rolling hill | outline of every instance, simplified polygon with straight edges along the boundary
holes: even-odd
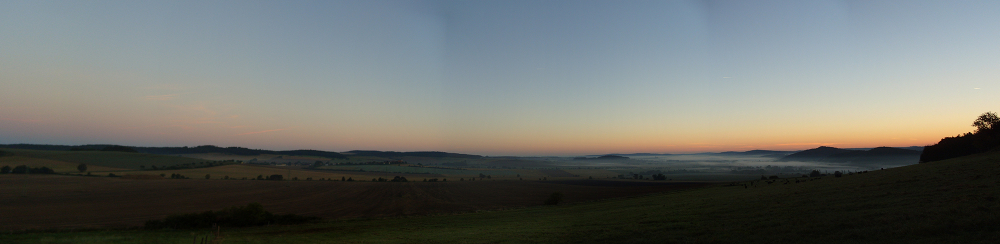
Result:
[[[294,226],[273,226],[223,230],[218,243],[414,243],[423,242],[446,243],[734,243],[991,243],[1000,233],[1000,161],[1000,151],[840,177],[802,178],[780,179],[767,183],[763,181],[737,182],[705,188],[663,193],[640,197],[582,203],[563,206],[532,207],[512,210],[452,215],[340,221]],[[206,235],[210,230],[164,230],[150,231],[128,230],[103,230],[101,231],[32,233],[5,235],[4,239],[18,243],[189,243],[194,235]]]
[[[839,163],[860,166],[900,165],[914,164],[918,162],[921,152],[913,150],[887,147],[880,147],[867,150],[856,150],[844,149],[822,146],[817,148],[806,150],[788,155],[779,159],[778,161],[822,162],[831,163]]]

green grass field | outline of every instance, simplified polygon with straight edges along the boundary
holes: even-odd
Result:
[[[76,172],[76,166],[82,163],[91,166],[100,166],[95,168],[88,167],[88,171],[96,171],[139,170],[141,165],[148,169],[154,165],[160,167],[202,162],[207,160],[173,156],[138,153],[93,151],[53,151],[31,150],[0,148],[0,149],[8,154],[4,157],[0,157],[0,165],[9,165],[13,167],[17,165],[26,164],[40,160],[52,163],[62,162],[64,164],[68,164],[70,168],[63,167],[62,164],[57,164],[60,169],[54,169],[58,173],[65,173]]]
[[[336,221],[309,225],[223,229],[219,243],[612,243],[632,242],[647,243],[930,243],[991,243],[1000,238],[1000,153],[992,153],[840,177],[829,176],[807,182],[783,184],[784,180],[769,184],[760,181],[754,182],[757,187],[719,186],[626,199],[616,199],[565,206],[532,207],[514,210],[455,215],[363,220]],[[207,234],[208,230],[162,230],[152,231],[106,230],[69,233],[34,233],[0,235],[0,239],[15,243],[190,243],[195,236]]]

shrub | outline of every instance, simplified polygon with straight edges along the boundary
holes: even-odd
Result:
[[[317,221],[321,218],[302,216],[292,214],[280,215],[275,215],[264,210],[262,205],[258,203],[251,203],[245,206],[236,206],[216,212],[210,211],[199,213],[181,214],[171,215],[162,220],[150,220],[145,223],[145,227],[153,229],[169,228],[178,229],[201,228],[207,228],[215,225],[233,227],[239,227],[258,226],[272,224],[297,224]]]
[[[835,171],[834,174],[835,177],[840,177],[844,174],[843,173],[839,171]]]
[[[546,205],[557,205],[562,201],[563,195],[562,193],[558,192],[553,192],[549,197],[544,203]]]
[[[1,168],[0,169],[0,174],[6,174],[11,173],[12,169],[10,166],[6,166],[6,165]]]
[[[283,176],[279,174],[275,174],[270,176],[266,179],[271,180],[283,180]]]

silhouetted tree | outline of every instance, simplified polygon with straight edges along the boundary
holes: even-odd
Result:
[[[129,147],[124,146],[112,145],[113,146],[109,146],[105,147],[99,151],[108,151],[127,152],[135,153],[138,152],[134,149]]]
[[[840,177],[844,174],[840,171],[835,171],[834,174],[835,177]]]
[[[821,173],[817,170],[812,170],[812,171],[809,176],[812,177],[817,177],[821,176]]]
[[[974,121],[973,126],[977,128],[976,133],[987,133],[992,131],[992,130],[1000,128],[1000,117],[998,117],[996,113],[990,112],[986,112],[981,115]]]
[[[205,179],[210,179],[211,175],[210,177],[210,174],[206,174],[205,177]]]
[[[546,205],[555,205],[559,204],[562,200],[563,196],[563,194],[559,192],[553,192],[549,197],[544,203]]]
[[[9,166],[6,165],[1,168],[0,169],[0,174],[6,174],[11,173],[12,168]]]
[[[973,124],[976,129],[975,133],[967,133],[953,137],[947,137],[940,140],[937,144],[925,147],[921,154],[919,163],[928,162],[941,160],[979,153],[990,151],[1000,146],[1000,118],[994,112],[986,112],[978,117]]]
[[[12,169],[11,173],[16,174],[27,174],[29,169],[28,168],[26,165],[20,165],[18,166],[17,166]]]
[[[82,164],[79,164],[77,168],[79,172],[82,172],[80,173],[87,171],[87,166],[88,165],[80,163]]]

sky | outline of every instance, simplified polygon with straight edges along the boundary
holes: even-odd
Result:
[[[945,137],[972,131],[971,123],[979,114],[1000,109],[1000,1],[376,1],[36,1],[0,0],[0,144],[21,143],[76,145],[115,144],[138,146],[233,146],[277,150],[304,149],[329,150],[443,151],[484,155],[582,155],[606,153],[675,153],[741,151],[754,149],[797,150],[826,146],[845,148],[930,145]]]

